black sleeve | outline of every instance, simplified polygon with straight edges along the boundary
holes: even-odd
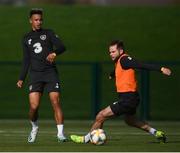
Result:
[[[63,53],[66,49],[64,45],[57,35],[52,31],[49,31],[50,38],[55,48],[55,50],[53,50],[57,55]]]
[[[127,69],[131,68],[142,69],[150,70],[161,71],[161,67],[157,65],[153,64],[149,64],[142,62],[139,61],[129,56],[125,56],[121,58],[120,63],[123,69]]]
[[[24,42],[24,38],[22,42],[23,51],[23,55],[22,66],[20,75],[19,80],[23,80],[24,81],[28,72],[30,64],[30,54],[26,45]]]

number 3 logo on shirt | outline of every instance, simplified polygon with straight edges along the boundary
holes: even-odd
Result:
[[[38,54],[38,53],[42,52],[42,48],[41,43],[38,42],[33,45],[34,49],[34,52]]]

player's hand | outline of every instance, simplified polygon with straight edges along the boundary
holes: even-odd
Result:
[[[169,68],[163,67],[162,66],[161,71],[162,73],[169,76],[171,75],[171,70]]]
[[[23,84],[23,81],[22,80],[18,80],[17,85],[18,88],[22,88]]]
[[[111,80],[115,78],[115,71],[112,71],[109,75],[108,77],[110,81]]]
[[[53,63],[54,62],[56,57],[56,53],[51,53],[47,56],[46,60],[50,62],[51,63]]]
[[[109,80],[112,80],[113,78],[110,74],[108,77]]]

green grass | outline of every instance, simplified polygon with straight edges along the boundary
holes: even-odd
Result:
[[[0,132],[1,137],[0,138],[0,151],[13,152],[30,152],[37,151],[66,152],[64,151],[73,152],[82,152],[80,151],[89,152],[111,152],[116,151],[120,152],[127,151],[135,151],[140,152],[144,151],[148,152],[153,151],[162,152],[160,151],[167,152],[180,151],[180,148],[177,146],[180,146],[180,122],[152,122],[151,124],[155,127],[159,129],[163,129],[166,133],[168,137],[168,140],[166,144],[159,144],[154,137],[138,129],[130,127],[124,124],[124,122],[117,120],[113,120],[105,122],[104,129],[107,135],[107,143],[102,146],[97,146],[90,144],[76,144],[70,141],[65,143],[58,143],[56,139],[56,128],[54,122],[50,120],[44,120],[40,121],[40,128],[38,136],[36,143],[32,144],[27,144],[27,137],[30,129],[30,125],[28,121],[22,120],[0,120],[1,127]],[[79,121],[75,120],[73,121],[67,120],[69,121],[65,121],[65,132],[68,137],[71,134],[86,134],[90,127],[91,121],[82,121],[84,120]]]

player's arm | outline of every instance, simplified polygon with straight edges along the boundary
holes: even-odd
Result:
[[[166,75],[171,75],[171,70],[169,68],[163,67],[157,66],[159,65],[145,63],[137,60],[129,56],[125,56],[121,58],[120,63],[123,69],[127,69],[131,68],[140,69],[151,70],[158,71]]]
[[[30,61],[30,57],[28,49],[25,43],[24,44],[24,40],[22,44],[23,48],[23,55],[22,66],[19,79],[17,82],[17,87],[21,88],[23,85],[23,83],[25,79],[29,69]]]
[[[51,53],[47,56],[47,60],[52,63],[52,61],[53,63],[57,55],[62,54],[66,49],[64,45],[57,35],[53,32],[51,31],[49,31],[49,34],[51,41],[53,44],[55,48],[55,50],[51,51]]]

